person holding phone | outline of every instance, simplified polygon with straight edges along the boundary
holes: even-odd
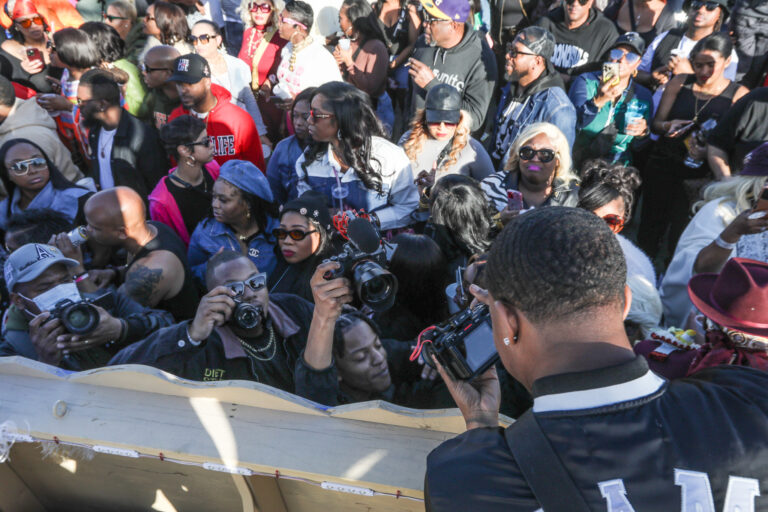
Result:
[[[11,35],[10,39],[4,40],[0,46],[0,57],[5,57],[11,65],[11,75],[9,79],[13,81],[42,93],[54,93],[52,81],[47,80],[47,72],[50,61],[50,51],[51,45],[49,37],[50,28],[46,20],[37,10],[32,2],[20,0],[13,4],[11,15],[12,23],[8,31]]]
[[[704,189],[702,195],[703,201],[693,206],[699,209],[679,239],[674,255],[660,287],[666,322],[670,325],[683,325],[691,309],[691,304],[687,291],[688,282],[693,275],[705,272],[719,272],[730,257],[739,257],[768,262],[768,214],[764,211],[756,211],[756,206],[765,192],[765,186],[768,181],[768,143],[764,143],[746,156],[741,174],[728,180],[715,182]]]
[[[634,31],[620,36],[607,52],[603,70],[581,74],[573,80],[568,96],[576,108],[577,118],[576,129],[578,134],[572,150],[576,168],[590,158],[604,158],[627,165],[632,163],[631,145],[635,139],[646,137],[649,133],[649,126],[652,115],[652,96],[649,90],[633,81],[645,47],[643,39]]]
[[[691,203],[685,186],[686,180],[704,181],[715,177],[706,159],[706,133],[700,133],[709,120],[718,120],[730,109],[731,105],[748,92],[746,88],[726,78],[724,72],[729,65],[732,46],[729,36],[723,33],[715,33],[700,40],[690,53],[694,73],[675,75],[665,89],[659,109],[653,121],[653,130],[661,135],[654,147],[647,163],[644,181],[644,198],[638,240],[643,250],[653,258],[666,250],[672,251],[689,219]],[[698,167],[693,167],[688,156],[703,163]],[[664,244],[664,235],[669,228],[669,235]]]

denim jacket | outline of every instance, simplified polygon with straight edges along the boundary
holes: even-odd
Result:
[[[553,124],[561,130],[572,147],[575,142],[576,112],[563,87],[562,81],[556,73],[551,72],[543,75],[522,91],[513,90],[512,86],[518,84],[509,84],[503,88],[496,117],[493,141],[489,152],[497,168],[504,168],[510,147],[520,132],[533,123],[546,122]]]
[[[188,263],[195,277],[200,283],[205,284],[205,274],[208,261],[221,247],[238,252],[242,250],[234,231],[230,227],[211,218],[207,218],[199,223],[191,237],[188,252]],[[279,226],[279,220],[268,218],[267,227],[249,241],[247,254],[260,271],[268,274],[274,270],[277,261],[274,251],[276,242],[271,232]]]
[[[295,171],[295,163],[304,152],[295,135],[291,135],[278,143],[267,165],[266,175],[276,203],[283,204],[297,197],[297,185],[298,177]]]

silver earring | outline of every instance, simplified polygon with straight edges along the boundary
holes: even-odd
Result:
[[[504,340],[503,341],[505,346],[509,346],[510,344],[510,339],[506,337],[502,339]]]
[[[342,136],[341,130],[339,129],[338,128],[337,135],[337,140],[341,140]]]
[[[513,338],[513,339],[516,343],[518,341],[518,337],[516,334]]]

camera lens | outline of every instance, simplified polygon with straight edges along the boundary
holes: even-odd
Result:
[[[80,302],[67,307],[61,316],[61,320],[66,330],[73,334],[87,334],[93,331],[97,327],[99,320],[99,314],[94,306],[85,302]]]
[[[356,293],[362,302],[373,310],[378,312],[385,311],[393,306],[398,286],[397,280],[395,276],[373,261],[365,260],[355,267],[353,273],[353,281]]]
[[[243,329],[252,329],[261,323],[261,308],[247,303],[240,302],[238,301],[233,314],[234,321],[237,326]]]

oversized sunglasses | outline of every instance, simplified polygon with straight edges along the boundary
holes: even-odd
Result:
[[[633,52],[626,52],[623,50],[616,48],[609,51],[609,59],[612,61],[619,61],[625,59],[628,65],[633,65],[640,60],[641,56]]]
[[[540,162],[545,163],[551,162],[555,157],[555,151],[548,149],[542,149],[536,150],[528,146],[523,146],[519,151],[519,155],[520,159],[525,161],[529,161],[533,159],[536,154]]]
[[[707,11],[713,11],[721,5],[719,3],[712,1],[708,1],[694,0],[691,4],[691,9],[695,11],[700,9],[703,6],[705,6]]]
[[[288,24],[295,27],[299,27],[305,30],[308,30],[306,25],[303,24],[297,21],[290,18],[286,18],[281,16],[280,18],[280,22],[283,23]]]
[[[253,291],[258,291],[266,286],[267,276],[265,273],[259,273],[244,281],[236,281],[225,284],[225,286],[234,292],[238,297],[244,294],[246,286]]]
[[[184,144],[184,145],[189,147],[196,146],[202,146],[206,148],[210,148],[212,144],[212,140],[208,137],[201,141],[197,141]]]
[[[618,215],[613,214],[609,214],[602,217],[612,231],[617,234],[622,231],[624,226],[625,222],[624,218]]]
[[[590,0],[578,0],[579,4],[582,6],[586,6],[589,1]],[[565,0],[566,3],[570,5],[574,3],[577,0]]]
[[[210,35],[208,34],[203,34],[199,36],[192,35],[188,36],[188,42],[194,46],[199,43],[202,44],[207,44],[216,38],[215,34]]]
[[[326,119],[334,117],[334,115],[332,114],[324,114],[316,112],[313,108],[310,111],[307,119],[311,117],[314,120],[319,120]]]
[[[268,13],[272,11],[272,7],[269,3],[265,3],[259,4],[253,2],[249,4],[249,12],[257,12]]]
[[[28,173],[32,167],[36,170],[41,170],[47,167],[47,163],[45,159],[41,157],[37,157],[31,159],[20,161],[13,164],[8,169],[14,174],[20,176],[28,174]]]
[[[33,18],[17,21],[19,20],[14,21],[21,27],[26,29],[30,27],[33,23],[37,25],[43,25],[43,21],[42,17],[38,16],[34,16]]]
[[[110,21],[108,22],[113,22],[116,20],[128,20],[132,18],[130,18],[121,16],[109,15],[105,12],[102,13],[102,19]]]
[[[278,228],[273,231],[273,235],[279,240],[285,240],[289,236],[292,240],[296,241],[300,241],[305,239],[309,235],[317,232],[316,230],[306,231],[306,232],[299,229],[286,230],[282,228]]]

